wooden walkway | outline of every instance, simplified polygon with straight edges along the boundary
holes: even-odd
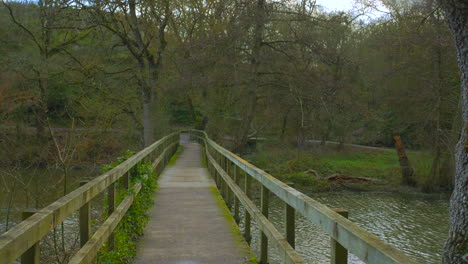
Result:
[[[133,264],[147,264],[151,263],[166,264],[190,264],[249,263],[249,254],[242,237],[232,231],[230,220],[225,215],[225,209],[218,204],[216,196],[218,191],[214,192],[214,183],[210,178],[206,169],[202,167],[201,160],[200,145],[188,142],[187,136],[182,134],[180,139],[184,150],[173,166],[168,166],[163,172],[159,180],[159,189],[156,194],[155,204],[150,213],[151,219],[146,228],[144,238],[139,244],[137,257]]]

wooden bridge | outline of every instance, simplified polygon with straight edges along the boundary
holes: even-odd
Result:
[[[39,242],[53,229],[75,212],[79,211],[80,248],[68,263],[93,263],[101,247],[107,243],[109,250],[120,250],[113,247],[113,231],[136,199],[143,183],[139,182],[130,187],[135,166],[142,162],[149,162],[160,177],[155,205],[151,210],[151,218],[139,247],[134,264],[156,263],[190,264],[205,263],[247,263],[251,261],[247,242],[251,241],[251,225],[254,220],[260,231],[260,252],[257,258],[260,263],[268,263],[268,249],[277,251],[281,263],[306,263],[295,249],[295,216],[298,212],[330,236],[331,246],[331,263],[347,263],[348,251],[367,263],[416,263],[415,261],[347,219],[347,211],[333,210],[314,200],[277,179],[222,147],[212,140],[203,131],[189,130],[170,134],[125,161],[117,167],[85,184],[46,207],[34,213],[16,226],[0,236],[0,264],[7,264],[19,260],[24,264],[40,264]],[[101,193],[107,193],[108,217],[92,235],[90,226],[90,201]],[[285,227],[280,231],[268,220],[269,200],[273,194],[284,202]],[[231,224],[223,211],[228,209],[218,200],[221,194],[235,221],[243,221],[242,238],[239,232],[233,232],[232,228],[238,228],[235,222]],[[252,182],[257,182],[261,189],[261,206],[257,207],[252,200]],[[181,142],[185,149],[174,166],[165,167]],[[130,190],[120,203],[116,204],[116,186],[117,182]],[[242,220],[240,212],[241,204],[244,211]],[[189,135],[196,143],[188,139]]]

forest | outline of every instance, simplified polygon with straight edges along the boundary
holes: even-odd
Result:
[[[416,179],[411,185],[416,191],[449,193],[455,188],[456,148],[463,125],[460,72],[454,39],[442,3],[432,0],[358,0],[349,11],[330,11],[312,0],[137,0],[121,1],[73,0],[3,1],[0,5],[0,167],[54,167],[66,171],[72,168],[107,164],[128,149],[139,150],[171,131],[188,128],[204,130],[216,141],[260,167],[270,170],[273,175],[304,185],[310,184],[303,171],[312,170],[321,179],[339,171],[349,175],[383,179],[400,186],[401,178],[397,154],[392,152],[374,160],[375,152],[356,154],[347,144],[394,149],[396,136],[400,138],[409,155]],[[369,165],[358,164],[346,170],[336,159],[350,156],[360,160],[369,159]],[[389,170],[372,170],[380,162]]]
[[[332,141],[393,148],[393,136],[399,135],[408,149],[421,150],[432,154],[430,173],[434,183],[451,189],[453,169],[453,151],[460,130],[459,91],[460,82],[452,37],[441,11],[432,1],[384,3],[389,13],[371,21],[365,14],[373,9],[372,3],[361,3],[361,9],[344,12],[327,13],[310,1],[295,2],[285,1],[266,2],[261,6],[249,1],[153,1],[138,3],[93,3],[42,1],[36,3],[4,3],[1,8],[1,84],[2,164],[26,163],[41,164],[89,161],[95,161],[130,147],[143,146],[174,128],[190,126],[207,130],[215,139],[220,139],[237,152],[244,152],[249,138],[264,138],[282,141],[302,149],[308,140]]]

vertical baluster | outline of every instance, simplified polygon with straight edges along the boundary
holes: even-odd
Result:
[[[245,224],[244,237],[248,244],[249,243],[250,245],[251,239],[251,216],[247,210],[245,209],[244,215],[245,217]],[[246,195],[250,200],[251,198],[251,176],[244,172],[244,179],[245,177],[244,186],[244,191]]]
[[[293,248],[295,248],[295,209],[286,203],[285,204],[285,232],[286,238],[288,242],[291,246]],[[294,184],[292,183],[287,183],[290,187],[294,188]]]
[[[90,209],[90,204],[89,202],[85,204],[79,209],[79,223],[80,243],[80,247],[82,247],[86,244],[90,237],[91,232]],[[82,186],[88,183],[88,181],[80,181],[80,186]]]
[[[267,264],[268,262],[268,239],[264,233],[265,232],[261,232],[260,249],[260,263],[263,264]],[[268,211],[269,197],[269,191],[266,187],[262,185],[261,190],[261,210],[263,215],[267,218],[268,218],[268,214],[269,210]]]
[[[115,183],[112,183],[108,188],[107,194],[108,210],[108,217],[113,213],[115,209],[116,193],[116,188]],[[108,239],[108,248],[109,250],[113,250],[115,245],[114,235],[115,234],[111,233]]]
[[[39,264],[40,262],[40,253],[39,242],[37,242],[30,248],[22,254],[21,259],[21,264]],[[25,220],[37,212],[36,210],[29,210],[22,212],[22,220]]]
[[[133,167],[129,169],[123,176],[123,181],[122,179],[123,186],[125,190],[128,190],[130,186],[130,183],[131,173],[133,169]]]
[[[226,204],[229,210],[231,210],[232,198],[231,190],[230,189],[226,181]],[[230,160],[226,157],[226,172],[228,177],[231,177],[231,170],[232,164]]]
[[[234,218],[237,224],[238,223],[240,222],[239,213],[239,208],[240,202],[236,195],[234,195]],[[239,173],[240,169],[238,166],[234,166],[234,171],[233,169],[234,175],[234,180],[237,186],[241,185],[240,184],[240,177]]]
[[[348,252],[346,248],[345,248],[335,240],[332,237],[331,242],[331,263],[334,264],[347,264],[348,262]],[[346,218],[348,218],[348,211],[344,209],[334,209],[334,211]]]

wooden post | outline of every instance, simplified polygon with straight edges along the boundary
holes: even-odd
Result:
[[[232,200],[232,193],[228,185],[226,183],[226,204],[229,210],[231,210]],[[229,178],[230,176],[231,178],[230,172],[231,174],[231,169],[232,165],[230,161],[226,158],[226,168],[225,170]]]
[[[286,238],[288,242],[291,246],[293,248],[295,248],[295,209],[289,205],[290,204],[285,203],[285,232]],[[292,183],[287,183],[290,187],[294,188],[294,184]]]
[[[123,177],[123,186],[125,190],[128,190],[130,186],[130,181],[132,168],[131,167]]]
[[[90,208],[90,204],[89,202],[85,204],[79,209],[79,223],[80,243],[80,247],[82,247],[86,244],[89,239],[91,235],[91,223]],[[80,181],[80,186],[86,185],[85,184],[89,181]]]
[[[237,196],[235,194],[234,206],[234,218],[237,224],[238,223],[240,222],[239,213],[239,208],[240,202]],[[234,180],[237,186],[240,186],[240,177],[239,173],[240,169],[238,166],[234,166],[234,171],[233,169],[234,175]]]
[[[345,248],[340,244],[332,238],[331,241],[331,264],[347,264],[348,262],[348,252],[346,248]],[[348,218],[348,211],[343,209],[334,209],[334,211],[346,218]]]
[[[108,207],[108,217],[114,212],[115,208],[115,204],[116,198],[115,193],[116,195],[115,186],[115,182],[108,187],[107,197]],[[108,249],[113,251],[115,242],[114,240],[114,233],[110,234],[108,241]]]
[[[268,239],[264,233],[265,232],[261,232],[260,249],[260,263],[263,264],[267,264],[268,262]],[[269,190],[263,185],[262,184],[261,191],[261,210],[263,215],[267,218],[268,218],[269,193]]]
[[[39,242],[35,244],[21,255],[21,264],[39,264],[40,262],[40,253]],[[22,220],[25,220],[37,212],[36,210],[29,210],[22,212]]]
[[[250,245],[251,239],[251,216],[247,210],[246,208],[244,214],[245,218],[245,222],[244,237],[248,244],[249,243]],[[251,198],[251,180],[250,175],[249,175],[246,173],[244,173],[245,183],[244,187],[244,191],[246,195],[250,200]]]

